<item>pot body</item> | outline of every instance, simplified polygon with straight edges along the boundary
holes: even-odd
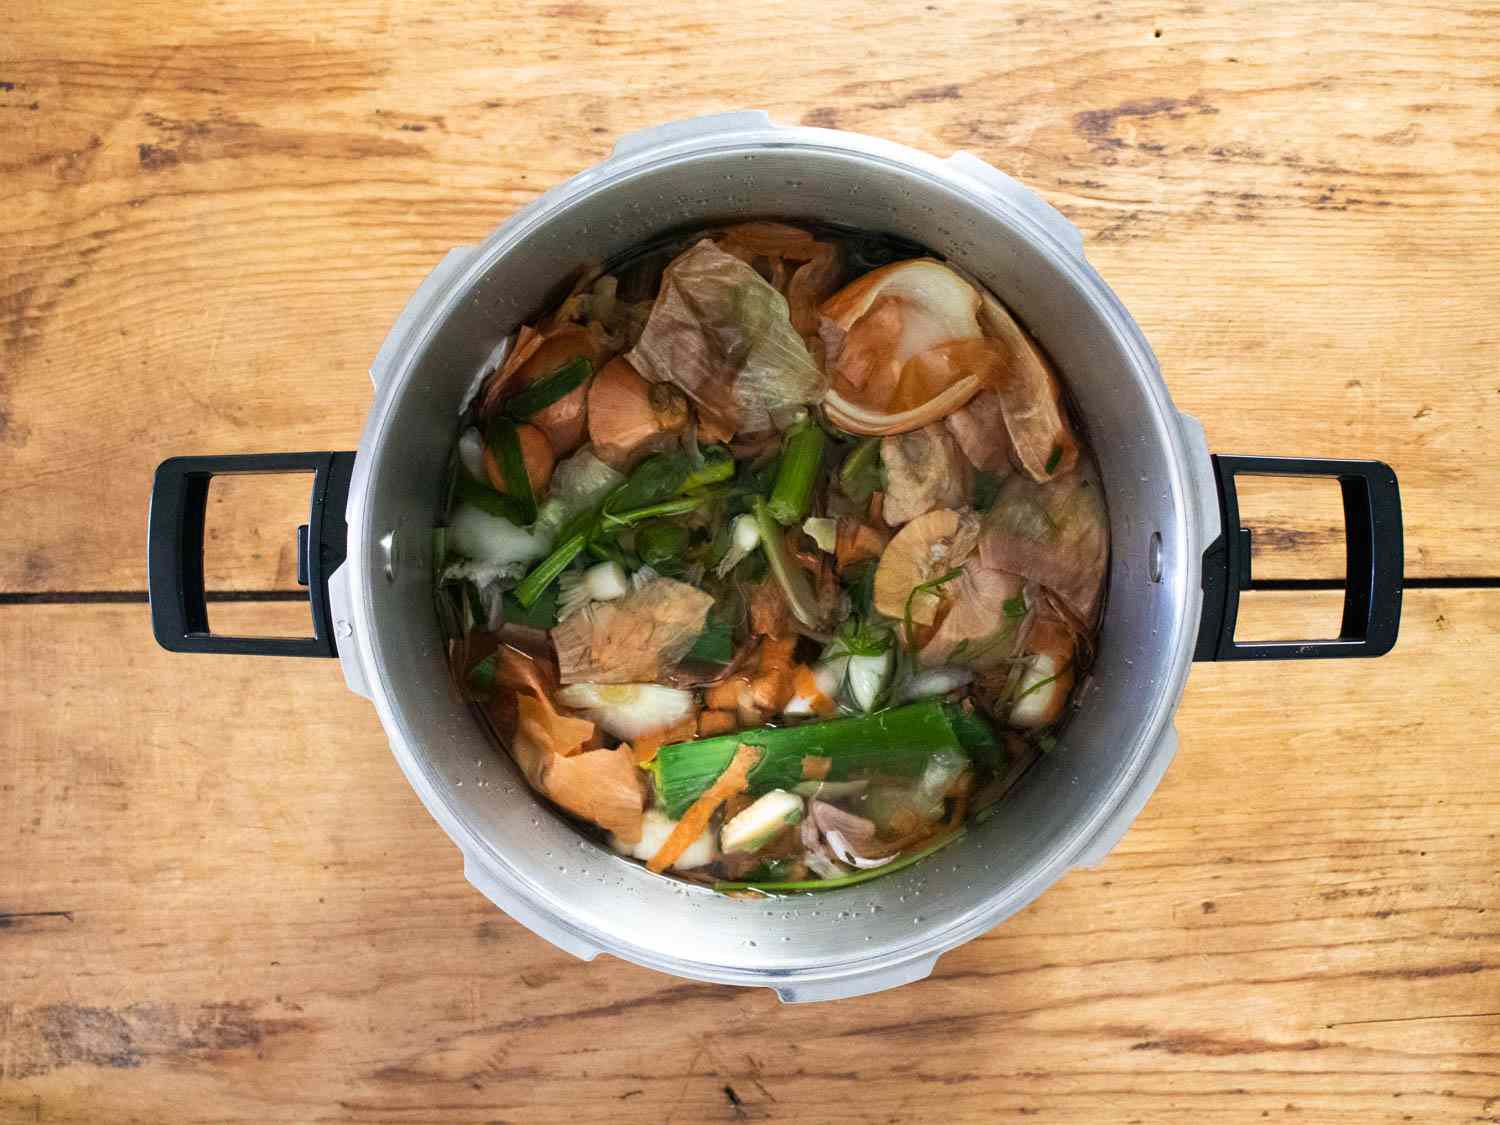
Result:
[[[623,138],[611,158],[550,191],[506,222],[483,245],[452,250],[400,315],[371,368],[376,394],[358,452],[172,458],[158,469],[151,500],[149,568],[153,630],[172,651],[339,656],[349,687],[374,701],[401,769],[461,852],[467,877],[499,907],[549,941],[585,959],[604,951],[684,978],[773,988],[788,1002],[854,996],[926,977],[939,955],[1012,915],[1073,867],[1099,862],[1123,834],[1163,775],[1178,745],[1172,719],[1192,660],[1382,655],[1394,644],[1400,611],[1402,538],[1396,478],[1382,463],[1210,457],[1200,426],[1176,411],[1140,329],[1086,260],[1078,232],[1030,190],[964,152],[944,160],[858,134],[774,126],[763,113],[736,113],[678,123]],[[776,901],[737,900],[659,877],[595,845],[540,802],[465,706],[454,702],[432,597],[431,543],[460,410],[502,340],[562,296],[579,267],[613,259],[667,233],[757,217],[829,222],[906,237],[961,265],[1000,297],[1045,347],[1063,374],[1099,466],[1111,525],[1109,588],[1093,669],[1057,748],[1027,771],[996,815],[926,862],[857,887]],[[1344,623],[1336,640],[1239,644],[1232,639],[1239,590],[1249,584],[1249,533],[1239,527],[1233,479],[1244,474],[1336,476],[1345,500],[1347,571]],[[316,637],[307,639],[225,637],[209,632],[201,564],[208,480],[222,473],[311,471],[314,495],[298,558],[310,589]]]
[[[480,246],[452,251],[401,315],[371,369],[377,396],[359,447],[347,507],[347,559],[329,585],[337,645],[349,685],[375,702],[399,763],[428,808],[460,847],[469,879],[509,914],[559,946],[587,959],[603,951],[667,972],[701,980],[774,987],[786,1001],[869,993],[926,976],[938,956],[1016,912],[1072,867],[1099,861],[1123,833],[1163,774],[1177,746],[1171,723],[1193,652],[1200,615],[1200,556],[1220,530],[1212,470],[1200,426],[1174,409],[1152,353],[1135,323],[1085,259],[1079,234],[1039,197],[966,153],[943,160],[868,137],[817,129],[774,127],[763,114],[747,112],[678,123],[623,139],[609,160],[552,190],[508,221]],[[1013,309],[1064,371],[1100,466],[1111,520],[1110,594],[1087,698],[1054,751],[1025,776],[1000,813],[933,860],[867,885],[795,900],[762,903],[728,898],[660,879],[585,840],[537,800],[463,707],[452,702],[431,596],[430,537],[461,402],[498,342],[555,298],[580,264],[613,258],[672,229],[759,217],[819,220],[891,233],[919,242],[972,272]]]

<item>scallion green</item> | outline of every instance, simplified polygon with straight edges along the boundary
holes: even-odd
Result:
[[[525,421],[560,400],[585,383],[593,372],[592,362],[585,357],[580,356],[566,362],[555,370],[514,395],[504,405],[504,413],[508,418],[518,421]]]
[[[521,520],[515,521],[522,526],[529,525],[535,521],[537,513],[536,501],[526,469],[517,428],[513,422],[506,418],[500,418],[491,424],[488,439],[489,445],[503,474],[506,491],[505,495],[513,499],[520,507]]]
[[[773,517],[784,527],[801,522],[807,515],[827,442],[827,435],[810,417],[787,432],[768,507]]]
[[[761,760],[749,773],[750,793],[759,794],[777,788],[791,788],[803,780],[803,758],[829,758],[828,780],[843,780],[869,773],[910,777],[919,776],[933,754],[945,750],[967,755],[964,744],[952,723],[956,708],[936,701],[925,701],[866,715],[787,727],[765,727],[662,747],[649,767],[654,776],[658,798],[668,815],[677,818],[724,771],[741,743],[763,748]]]

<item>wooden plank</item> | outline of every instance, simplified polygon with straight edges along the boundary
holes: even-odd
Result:
[[[939,153],[966,147],[1035,186],[1085,231],[1092,258],[1145,327],[1180,406],[1199,415],[1220,451],[1386,458],[1403,479],[1409,572],[1429,576],[1491,574],[1499,520],[1496,459],[1477,455],[1500,437],[1494,310],[1500,297],[1496,121],[1500,92],[1491,79],[1500,20],[1485,6],[1248,3],[1229,10],[1190,4],[862,5],[833,12],[772,0],[745,26],[741,8],[712,0],[652,6],[652,15],[595,5],[324,5],[314,30],[301,6],[267,2],[165,9],[106,0],[84,21],[58,20],[48,6],[25,0],[8,10],[0,77],[0,163],[7,181],[0,254],[0,512],[12,533],[0,547],[0,591],[142,589],[146,498],[151,467],[166,454],[352,447],[370,397],[363,369],[408,294],[447,247],[475,240],[542,189],[605,155],[614,136],[645,125],[726,107],[762,105],[780,120],[868,131]],[[1295,550],[1280,576],[1338,575],[1343,560],[1327,520],[1307,528],[1290,500],[1272,513],[1257,552]],[[227,588],[289,587],[280,539],[251,522]]]
[[[1102,867],[1073,873],[1010,923],[942,959],[931,982],[847,1003],[782,1008],[771,994],[686,983],[605,958],[587,965],[553,949],[492,909],[462,881],[458,854],[422,810],[387,752],[371,706],[346,692],[332,663],[174,656],[154,649],[142,606],[0,607],[0,745],[0,1121],[404,1122],[931,1121],[1183,1122],[1288,1120],[1373,1123],[1491,1120],[1500,1107],[1499,761],[1491,751],[1500,712],[1487,672],[1500,658],[1500,591],[1411,591],[1401,646],[1383,662],[1197,667],[1178,720],[1184,747],[1143,816]],[[1302,607],[1279,594],[1261,619],[1289,629]]]

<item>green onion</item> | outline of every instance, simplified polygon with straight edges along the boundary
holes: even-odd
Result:
[[[566,362],[548,375],[536,381],[510,398],[505,404],[504,413],[510,419],[523,421],[539,413],[563,398],[582,385],[593,374],[593,364],[588,358],[580,356]]]
[[[505,594],[502,601],[504,622],[539,629],[549,629],[555,626],[558,620],[558,602],[556,586],[549,586],[543,592],[530,606],[522,605],[512,593]]]
[[[508,496],[512,497],[519,505],[523,518],[516,522],[523,526],[535,522],[537,511],[536,502],[526,470],[516,426],[509,419],[501,418],[492,424],[488,438],[489,444],[503,473]]]
[[[617,543],[601,540],[590,540],[587,545],[587,554],[600,561],[611,561],[617,563],[628,572],[639,569],[640,559],[626,553]]]
[[[635,550],[644,563],[664,575],[682,571],[690,537],[688,529],[680,525],[664,521],[647,523],[636,532]]]
[[[795,616],[808,628],[818,628],[821,615],[813,588],[807,574],[787,553],[783,530],[771,513],[767,503],[758,497],[753,500],[752,507],[760,534],[762,551]]]
[[[962,574],[962,568],[955,568],[938,577],[927,582],[916,585],[907,596],[903,614],[903,628],[908,650],[916,650],[915,628],[912,613],[913,602],[920,593],[933,591],[954,580]]]
[[[733,661],[734,649],[731,625],[726,621],[714,621],[711,616],[703,631],[698,636],[685,658],[686,661],[719,665],[728,665]]]
[[[564,539],[537,567],[532,570],[514,590],[514,598],[524,607],[532,607],[547,588],[567,567],[588,544],[589,536],[586,532],[580,531]]]
[[[840,488],[849,498],[861,503],[867,501],[872,493],[881,487],[880,462],[881,437],[864,438],[848,455],[840,467],[838,474]]]
[[[688,491],[729,480],[735,475],[736,467],[734,459],[726,452],[716,450],[707,455],[703,463],[689,473],[681,485],[681,491]]]
[[[526,513],[521,503],[515,497],[504,495],[466,477],[461,479],[456,488],[456,497],[459,502],[467,503],[491,515],[502,518],[519,527],[527,525]]]
[[[659,454],[649,457],[634,469],[628,478],[605,499],[602,509],[607,513],[617,513],[659,503],[678,495],[691,475],[692,467],[686,454],[678,452],[669,454]]]
[[[1045,465],[1045,472],[1050,475],[1056,468],[1062,459],[1063,453],[1062,446],[1054,446]]]
[[[1033,693],[1053,683],[1061,673],[1061,671],[1052,675],[1033,684],[1016,696],[1011,705],[1013,705]]]
[[[975,474],[974,481],[972,506],[979,511],[986,511],[993,506],[996,499],[1002,482],[1000,477],[993,473],[984,470]]]
[[[773,517],[785,527],[799,522],[807,516],[814,487],[822,461],[827,438],[821,428],[808,419],[789,430],[784,440],[783,451],[769,502],[769,509]]]
[[[615,527],[631,526],[645,520],[691,513],[718,499],[722,499],[729,494],[715,491],[711,492],[701,492],[695,495],[679,497],[623,512],[604,514],[603,521],[606,526]]]
[[[845,584],[850,596],[853,612],[859,616],[868,619],[873,613],[873,587],[875,575],[878,568],[876,560],[872,559],[857,566],[847,573]]]
[[[837,878],[780,882],[721,881],[713,884],[713,890],[720,892],[751,890],[769,894],[830,890],[856,885],[899,871],[925,859],[960,839],[966,834],[966,830],[961,827],[923,848],[899,857],[880,867],[857,871]]]
[[[840,656],[879,656],[889,651],[893,642],[892,634],[888,628],[872,620],[852,617],[840,630],[833,642],[823,653],[823,659]]]
[[[445,566],[447,555],[447,527],[435,527],[432,534],[432,570],[435,575],[441,575]]]
[[[1027,605],[1023,594],[1018,594],[1003,601],[1002,609],[1004,616],[1008,618],[1023,618],[1027,612]]]
[[[766,727],[662,747],[649,767],[654,775],[657,795],[668,815],[676,819],[724,771],[741,743],[763,748],[762,760],[749,773],[750,793],[759,794],[778,788],[790,789],[803,780],[803,758],[824,757],[831,759],[828,779],[838,781],[873,773],[905,777],[919,776],[933,754],[944,750],[965,754],[964,746],[951,721],[957,708],[931,700],[865,715],[781,728]]]
[[[492,653],[474,665],[469,671],[467,677],[468,686],[475,695],[480,698],[488,698],[493,695],[495,684],[495,654]]]
[[[996,769],[1004,757],[1002,743],[989,721],[977,710],[965,710],[961,705],[950,709],[950,723],[963,750],[982,764]]]

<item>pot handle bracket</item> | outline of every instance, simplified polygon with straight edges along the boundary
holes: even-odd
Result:
[[[163,648],[176,652],[321,657],[338,656],[327,582],[345,558],[347,529],[345,511],[355,457],[351,451],[178,457],[163,462],[156,471],[150,501],[148,555],[148,588],[154,635]],[[203,560],[207,502],[211,479],[220,474],[311,473],[313,480],[308,523],[298,527],[298,582],[308,587],[314,628],[313,637],[246,637],[212,633],[209,626]]]
[[[1377,657],[1389,652],[1397,640],[1403,590],[1403,535],[1398,480],[1389,466],[1379,461],[1314,459],[1213,455],[1212,462],[1222,521],[1222,533],[1204,552],[1202,568],[1203,605],[1195,661]],[[1333,477],[1341,483],[1345,519],[1346,565],[1344,612],[1339,636],[1328,639],[1239,642],[1234,639],[1241,590],[1251,589],[1251,531],[1241,526],[1235,478],[1242,475],[1314,477]]]

